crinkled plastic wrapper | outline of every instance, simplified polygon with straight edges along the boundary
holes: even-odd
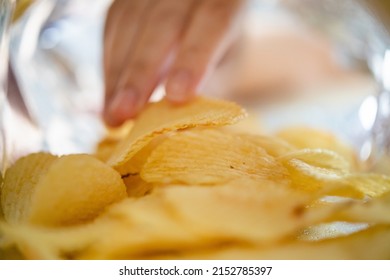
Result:
[[[9,165],[22,155],[38,151],[48,151],[58,154],[66,154],[92,151],[95,145],[105,129],[100,117],[103,97],[103,82],[100,63],[102,41],[101,34],[105,10],[110,1],[99,1],[91,6],[91,1],[45,1],[35,1],[27,10],[22,17],[12,24],[10,47],[10,71],[8,100],[3,114],[6,143],[6,157],[5,164]]]

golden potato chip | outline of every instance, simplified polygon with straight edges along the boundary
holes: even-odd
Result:
[[[320,149],[301,149],[303,150],[294,151],[279,157],[280,160],[296,168],[309,175],[317,176],[327,178],[337,178],[341,177],[350,172],[350,165],[343,157],[336,153],[330,150]],[[313,166],[315,170],[311,170]]]
[[[332,182],[332,184],[335,187],[341,188],[345,186],[352,188],[361,193],[365,196],[372,197],[379,197],[390,191],[390,177],[382,174],[368,173],[355,173],[347,175],[339,180]]]
[[[62,225],[75,223],[93,218],[103,210],[107,205],[120,200],[126,196],[125,187],[119,173],[90,155],[70,155],[57,158],[48,154],[32,154],[20,160],[6,171],[5,180],[2,191],[2,207],[7,221],[11,223],[27,222],[44,225]]]
[[[204,129],[205,130],[187,131],[174,135],[165,141],[156,148],[149,157],[141,172],[141,176],[146,182],[168,184],[177,183],[198,185],[196,184],[206,185],[219,184],[229,182],[230,180],[242,178],[284,180],[287,178],[287,172],[285,168],[272,157],[266,153],[264,149],[234,134],[229,134],[223,131]]]
[[[123,164],[127,161],[137,152],[149,143],[155,136],[172,131],[199,126],[221,126],[235,123],[246,115],[245,111],[239,106],[230,102],[219,100],[215,100],[202,97],[197,97],[195,100],[183,106],[176,106],[165,100],[155,103],[149,104],[143,112],[139,116],[134,125],[133,129],[115,150],[108,162],[111,166],[117,167]]]
[[[343,185],[335,183],[342,179],[350,173],[349,163],[346,160],[336,153],[330,150],[318,149],[304,149],[289,153],[283,156],[278,157],[278,160],[289,170],[292,187],[298,189],[310,192],[321,192],[325,195],[336,195],[349,196],[357,198],[361,198],[364,196],[361,191],[348,184]]]
[[[335,137],[335,134],[326,131],[304,126],[292,126],[283,129],[276,133],[276,136],[279,137],[299,149],[322,149],[331,150],[339,154],[346,159],[349,163],[352,169],[356,169],[360,168],[360,164],[358,163],[358,159],[356,154],[352,148],[344,143],[339,139]]]
[[[52,164],[57,158],[56,156],[46,153],[35,153],[21,158],[12,166],[6,170],[4,181],[2,188],[1,205],[5,219],[9,222],[15,222],[24,220],[31,207],[31,201],[36,185],[46,173]]]

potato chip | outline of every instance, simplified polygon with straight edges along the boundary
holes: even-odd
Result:
[[[339,154],[349,162],[351,168],[355,170],[361,168],[361,164],[359,164],[357,156],[353,149],[348,145],[347,145],[337,138],[336,138],[334,133],[329,132],[309,127],[303,126],[290,126],[292,127],[285,128],[276,133],[276,136],[279,137],[299,149],[320,149],[331,150]]]
[[[246,141],[238,135],[225,133],[221,131],[204,129],[205,130],[188,131],[180,133],[171,137],[158,146],[151,154],[141,172],[141,176],[146,182],[168,184],[194,184],[209,185],[225,183],[231,180],[241,178],[284,180],[288,177],[286,169],[272,157],[267,154],[265,150],[249,141]]]
[[[20,160],[6,172],[5,181],[2,192],[2,205],[6,220],[11,223],[28,222],[43,225],[63,225],[76,223],[93,218],[103,210],[107,205],[120,200],[126,196],[125,187],[119,173],[90,155],[70,155],[57,158],[48,154],[32,154]]]
[[[342,185],[335,183],[342,179],[350,173],[349,163],[346,160],[336,153],[330,150],[318,149],[304,149],[302,150],[294,151],[278,158],[278,159],[289,171],[291,178],[291,183],[292,187],[298,189],[310,192],[321,192],[325,195],[344,195],[362,199],[363,195],[362,192],[349,185]]]
[[[343,157],[336,153],[330,150],[320,149],[304,149],[300,150],[291,152],[279,157],[280,160],[287,163],[292,166],[296,167],[309,175],[324,177],[337,178],[341,177],[350,172],[350,165]],[[312,172],[310,167],[318,168],[317,170]]]
[[[56,156],[46,153],[35,153],[21,158],[12,166],[6,170],[4,181],[2,188],[1,205],[5,219],[9,222],[15,222],[24,220],[31,207],[31,201],[36,185],[46,173],[52,164],[57,158]]]
[[[128,161],[124,164],[115,169],[120,173],[125,184],[127,188],[127,192],[128,196],[140,197],[152,190],[153,184],[147,183],[140,177],[140,173],[143,167],[153,150],[165,139],[166,135],[159,135],[139,151]]]
[[[127,193],[128,197],[141,197],[151,192],[154,186],[153,184],[145,182],[140,176],[141,175],[133,174],[127,174],[129,175],[122,176],[122,178],[127,189]]]
[[[219,100],[215,100],[202,97],[197,97],[195,100],[183,106],[176,106],[165,100],[155,103],[149,104],[143,112],[139,116],[135,123],[133,128],[124,140],[118,146],[111,157],[108,161],[109,165],[117,167],[123,164],[127,161],[137,152],[149,143],[155,136],[171,131],[200,126],[221,126],[235,123],[241,119],[246,115],[245,111],[239,106],[230,102]]]
[[[359,192],[363,195],[369,197],[379,197],[390,191],[390,177],[382,174],[368,173],[354,173],[348,175],[344,177],[339,180],[332,182],[332,185],[336,188],[341,188],[347,186],[354,189]]]

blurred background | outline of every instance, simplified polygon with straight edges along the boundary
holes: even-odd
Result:
[[[202,85],[200,91],[204,94],[230,99],[245,105],[265,132],[271,132],[288,125],[307,125],[329,130],[354,147],[362,160],[372,159],[376,160],[390,150],[388,146],[389,138],[390,98],[387,93],[390,86],[390,58],[389,51],[390,1],[322,0],[250,0],[243,15],[237,42],[212,75]],[[110,0],[18,0],[10,30],[10,56],[7,103],[2,113],[7,155],[5,165],[26,153],[45,149],[57,154],[91,152],[105,131],[100,115],[103,98],[102,55],[102,29]],[[165,94],[161,85],[153,94],[153,100],[157,100]]]

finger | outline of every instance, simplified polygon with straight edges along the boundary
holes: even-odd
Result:
[[[222,47],[227,34],[243,1],[237,0],[203,0],[199,5],[182,40],[174,63],[172,67],[166,83],[167,98],[171,101],[177,103],[182,103],[188,101],[195,93],[197,87],[206,73],[209,66],[215,64],[219,57],[223,52]]]
[[[148,13],[145,19],[145,24],[141,30],[137,37],[137,44],[133,52],[127,61],[126,68],[122,73],[110,112],[111,122],[120,124],[127,119],[132,118],[143,108],[161,78],[163,67],[182,31],[192,4],[193,0],[165,0],[163,1],[156,1],[148,7]]]
[[[146,9],[148,1],[142,0],[116,0],[110,8],[107,15],[104,36],[104,62],[105,90],[105,111],[110,102],[114,93],[120,75],[123,70],[128,54],[134,47],[134,41],[140,21]]]

